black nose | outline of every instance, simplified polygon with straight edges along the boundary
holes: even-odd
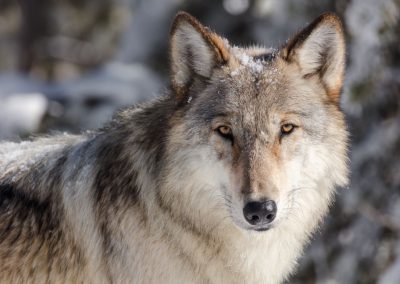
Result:
[[[248,202],[245,206],[243,210],[244,216],[247,221],[252,225],[265,225],[272,222],[275,219],[277,210],[276,203],[272,200],[266,200],[262,201],[256,201]]]

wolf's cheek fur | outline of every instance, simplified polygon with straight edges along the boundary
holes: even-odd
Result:
[[[165,168],[166,175],[165,180],[166,185],[161,193],[164,198],[164,202],[171,208],[180,207],[179,218],[187,219],[190,223],[195,222],[197,226],[203,230],[207,230],[214,226],[229,215],[225,201],[235,183],[232,179],[233,176],[226,162],[229,158],[229,152],[223,142],[209,135],[204,136],[197,134],[188,134],[187,129],[187,125],[179,125],[172,130],[174,139],[170,139],[167,147],[168,163]],[[196,221],[197,216],[210,216],[210,218],[204,219],[204,223]],[[225,159],[221,159],[218,153],[223,153]],[[185,207],[180,205],[185,203]]]
[[[231,164],[233,160],[233,147],[232,142],[222,137],[214,131],[212,131],[210,135],[209,142],[210,147],[215,151],[214,156],[218,159],[222,161],[225,161]]]
[[[187,125],[180,125],[173,130],[173,137],[186,137],[178,141],[170,140],[168,148],[169,158],[171,165],[167,171],[166,182],[168,191],[161,194],[172,198],[164,201],[172,208],[179,206],[181,209],[180,218],[193,218],[193,222],[197,216],[209,216],[204,224],[197,222],[198,227],[206,231],[217,226],[232,225],[232,222],[242,228],[247,228],[246,222],[243,215],[243,208],[244,196],[242,191],[246,169],[243,164],[238,161],[241,153],[240,148],[214,133],[210,132],[208,125],[197,131],[202,134],[189,135],[186,129]],[[179,204],[186,204],[183,209]]]
[[[239,161],[241,149],[240,150],[239,146],[226,139],[221,137],[217,133],[213,133],[210,137],[210,157],[213,157],[218,161],[214,162],[211,158],[210,163],[213,163],[219,167],[218,172],[222,173],[230,177],[226,181],[221,180],[221,184],[219,188],[222,190],[223,197],[230,200],[240,194],[240,190],[242,186],[243,182],[243,176],[244,170],[243,166]],[[241,201],[242,198],[238,199]]]

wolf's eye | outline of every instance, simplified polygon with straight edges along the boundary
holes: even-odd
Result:
[[[281,127],[281,134],[283,135],[287,135],[294,131],[295,125],[288,123],[287,124],[283,124]]]
[[[219,135],[226,139],[233,141],[233,136],[231,128],[227,126],[220,126],[216,129]]]

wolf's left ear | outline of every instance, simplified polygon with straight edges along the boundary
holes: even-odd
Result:
[[[172,87],[179,99],[184,97],[192,82],[195,76],[199,76],[203,78],[209,78],[214,68],[227,63],[229,59],[229,53],[226,41],[204,26],[192,16],[185,12],[179,12],[176,16],[172,25],[170,37],[171,74]]]
[[[343,80],[345,65],[345,41],[341,21],[338,16],[332,13],[325,13],[320,16],[304,29],[300,32],[284,46],[281,53],[286,60],[291,63],[295,63],[300,67],[302,74],[305,78],[315,75],[319,76],[331,100],[338,103],[340,98],[340,92],[343,84]]]

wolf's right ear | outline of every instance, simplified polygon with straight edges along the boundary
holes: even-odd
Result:
[[[202,25],[199,21],[189,14],[185,12],[179,12],[176,16],[173,22],[170,35],[171,77],[172,87],[179,99],[183,99],[189,88],[195,76],[206,78],[210,77],[214,68],[226,64],[229,59],[229,54],[227,45],[227,41],[222,38]]]

